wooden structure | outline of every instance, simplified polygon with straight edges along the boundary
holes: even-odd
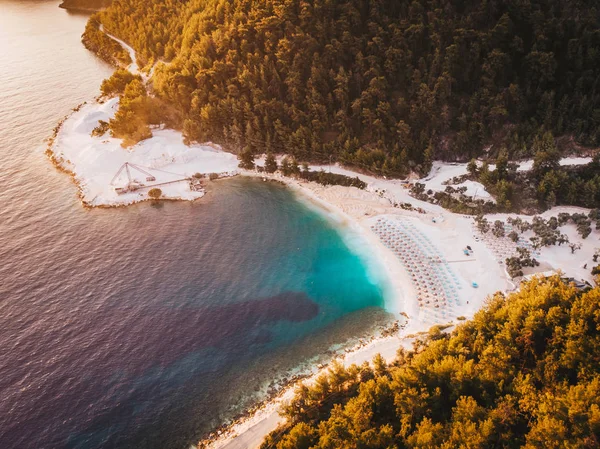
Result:
[[[157,178],[140,166],[127,162],[126,161],[119,169],[109,184],[114,185],[124,171],[127,176],[127,183],[121,187],[114,187],[115,192],[118,194],[123,194],[147,188],[151,188],[183,181],[190,181],[191,178],[173,173],[165,172],[176,176],[181,176],[181,178],[163,182],[153,183]],[[141,175],[142,180],[138,179],[135,174]]]

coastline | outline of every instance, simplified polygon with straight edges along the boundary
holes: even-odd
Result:
[[[358,174],[338,166],[327,167],[332,171],[351,176],[358,176],[369,185],[364,191],[354,187],[328,186],[286,177],[237,169],[237,157],[215,146],[185,145],[181,134],[174,130],[154,129],[152,138],[129,149],[121,148],[119,140],[105,136],[92,138],[91,132],[100,120],[109,120],[118,106],[118,98],[103,102],[86,103],[78,107],[58,125],[53,136],[49,140],[48,155],[59,168],[69,173],[78,187],[82,203],[89,207],[117,207],[148,200],[148,196],[131,193],[117,196],[109,181],[122,163],[127,161],[169,172],[176,171],[190,176],[195,172],[237,174],[281,182],[296,193],[297,199],[316,210],[338,230],[352,251],[364,261],[373,277],[373,282],[381,286],[384,292],[386,310],[404,321],[402,330],[396,335],[373,338],[368,344],[344,350],[343,363],[370,361],[378,352],[391,361],[401,345],[411,345],[408,336],[426,330],[433,325],[450,323],[454,320],[424,317],[420,310],[414,285],[400,260],[370,228],[382,217],[414,223],[421,229],[431,228],[431,218],[446,215],[449,222],[455,221],[454,214],[445,212],[441,207],[415,200],[400,182]],[[281,422],[278,411],[281,404],[292,396],[298,381],[312,382],[323,368],[313,367],[317,372],[297,379],[261,404],[210,440],[210,448],[254,447]],[[471,298],[470,305],[451,312],[453,316],[469,316],[477,310],[487,295],[508,285],[491,283],[488,287],[476,291],[477,298]],[[205,192],[190,192],[188,185],[182,183],[181,188],[166,192],[165,199],[194,200],[203,196]],[[456,226],[446,222],[446,232],[452,233],[454,227],[460,230],[458,245],[471,241],[472,235],[466,218],[458,217],[463,226]],[[455,239],[451,234],[450,242],[441,242],[440,250],[447,256],[457,251]],[[393,205],[397,202],[410,202],[416,209],[406,211]],[[502,274],[494,265],[489,275],[502,279]],[[320,170],[326,167],[312,166],[311,170]],[[433,228],[432,232],[444,232]]]
[[[154,185],[159,186],[162,192],[161,200],[194,200],[204,196],[204,188],[190,189],[192,178],[197,175],[204,177],[214,173],[218,178],[238,175],[237,159],[234,155],[223,151],[217,146],[211,144],[199,145],[185,145],[180,132],[160,127],[153,129],[153,136],[130,148],[122,148],[120,140],[107,135],[91,136],[92,132],[100,120],[107,121],[113,117],[118,107],[118,99],[114,98],[104,102],[85,102],[73,109],[71,113],[60,121],[49,138],[46,154],[57,168],[70,175],[78,188],[79,196],[85,207],[111,207],[128,205],[152,199],[147,193]],[[115,176],[126,162],[139,167],[131,177],[141,179],[140,186],[120,194],[115,187],[128,186],[128,181],[124,173]],[[146,183],[144,177],[151,175],[156,179],[151,183]]]
[[[208,174],[220,170],[228,176],[237,174],[282,183],[295,192],[298,200],[315,209],[337,229],[353,252],[361,258],[374,274],[374,282],[383,286],[386,309],[398,317],[406,317],[407,321],[397,335],[373,338],[368,344],[346,349],[340,358],[346,364],[369,361],[379,352],[390,361],[400,346],[410,347],[413,334],[425,331],[432,326],[456,323],[461,319],[470,317],[479,310],[488,296],[498,291],[509,291],[515,288],[498,256],[486,242],[476,239],[473,218],[450,212],[437,205],[414,199],[403,182],[361,174],[337,165],[326,166],[312,165],[310,170],[324,170],[359,178],[368,185],[364,191],[355,187],[328,186],[275,174],[271,175],[253,170],[238,170],[236,156],[226,152],[216,145],[185,145],[180,132],[154,128],[152,138],[129,149],[121,149],[119,140],[104,136],[94,138],[89,134],[99,119],[108,119],[118,106],[118,100],[114,99],[103,103],[83,103],[58,124],[49,142],[48,155],[58,168],[68,173],[77,185],[82,203],[89,207],[118,207],[149,199],[147,195],[116,196],[108,182],[121,163],[129,161],[167,171],[176,170],[189,176],[199,169]],[[460,288],[458,301],[445,309],[443,316],[420,307],[414,281],[409,277],[408,268],[373,229],[381,219],[388,223],[412,226],[418,231],[419,237],[431,241],[441,256],[450,262]],[[299,382],[312,382],[324,368],[315,366],[312,373],[294,377],[275,393],[268,394],[265,400],[229,425],[221,427],[216,433],[200,443],[200,448],[225,449],[258,447],[266,435],[281,423],[280,406],[292,397]],[[567,248],[548,248],[541,251],[552,268],[580,274],[580,259],[590,256],[591,244],[574,257],[570,256]],[[205,192],[191,192],[186,184],[183,189],[175,189],[160,200],[194,200],[203,196]],[[429,181],[443,185],[444,177],[450,178],[457,165],[437,162],[437,172]],[[475,257],[464,257],[463,248],[469,244],[474,250]],[[569,238],[577,242],[575,226],[569,224]],[[546,217],[560,213],[566,208],[557,208],[542,214]],[[412,206],[407,210],[399,206],[407,203]],[[507,218],[500,214],[491,218]],[[470,287],[476,281],[479,288]],[[520,216],[527,221],[533,217]]]
[[[274,175],[271,179],[282,183],[295,192],[297,199],[316,211],[334,226],[354,253],[358,255],[369,269],[374,283],[382,286],[387,310],[397,318],[391,329],[384,330],[385,336],[373,334],[369,339],[363,339],[356,343],[349,341],[332,360],[357,361],[370,361],[376,353],[385,353],[388,359],[393,359],[402,339],[397,333],[402,325],[402,336],[407,335],[409,327],[414,332],[409,320],[405,320],[407,313],[404,306],[412,295],[407,295],[405,291],[410,289],[410,283],[403,268],[398,261],[370,230],[367,223],[359,221],[317,193],[322,186],[314,183],[310,186],[295,179]],[[94,201],[98,194],[90,195],[90,184],[93,188],[96,171],[106,180],[107,167],[103,158],[119,154],[127,158],[139,155],[141,148],[145,158],[149,155],[143,152],[144,145],[137,145],[131,149],[122,149],[117,139],[103,137],[95,138],[89,134],[99,119],[108,119],[118,106],[118,101],[114,99],[101,103],[97,101],[83,103],[61,120],[48,140],[47,156],[58,169],[67,173],[78,187],[79,196],[84,207],[119,207],[151,199],[147,197],[133,197],[125,201],[115,202],[109,198],[105,203]],[[298,381],[309,381],[326,367],[319,364],[311,366],[311,372],[293,377],[276,392],[247,413],[244,418],[226,427],[221,436],[230,436],[213,440],[214,447],[222,447],[225,441],[240,433],[240,426],[248,428],[258,425],[278,423],[278,408],[281,402],[292,396]],[[206,152],[207,157],[216,161],[216,165],[221,167],[224,159],[227,168],[237,167],[237,157],[223,151],[219,147],[191,146],[184,145],[180,134],[173,130],[153,130],[154,134],[170,133],[172,138],[163,140],[152,146],[157,149],[154,153],[163,153],[172,145],[176,145],[187,154],[194,150]],[[178,191],[171,196],[160,200],[194,200],[203,196],[203,192],[192,197],[180,196]],[[225,173],[233,175],[239,174],[252,177],[265,177],[257,172],[236,169]],[[113,163],[111,173],[119,166]],[[145,164],[150,164],[149,160],[141,160]],[[175,156],[181,156],[181,150]],[[381,200],[382,206],[387,202]]]
[[[138,164],[158,176],[165,174],[190,177],[195,173],[219,173],[223,176],[243,175],[282,183],[296,193],[297,199],[314,209],[335,227],[351,250],[363,260],[375,284],[383,286],[386,310],[404,322],[397,334],[371,338],[366,344],[358,344],[334,358],[346,364],[370,361],[378,353],[391,361],[401,346],[409,348],[415,333],[423,332],[435,325],[453,324],[476,313],[490,294],[514,289],[514,285],[490,248],[475,238],[472,218],[449,212],[439,206],[412,198],[403,182],[361,174],[337,165],[309,167],[312,171],[324,170],[359,178],[368,185],[364,191],[355,187],[328,186],[275,174],[260,173],[256,170],[239,170],[237,157],[212,144],[186,145],[178,131],[155,127],[152,137],[128,149],[122,148],[119,140],[106,136],[94,137],[90,134],[100,120],[110,120],[118,107],[118,98],[102,102],[82,103],[58,124],[48,142],[47,155],[59,169],[69,174],[78,187],[80,198],[85,207],[118,207],[152,199],[146,194],[130,192],[123,195],[115,193],[111,179],[122,164],[127,162]],[[445,305],[441,314],[431,306],[421,307],[415,281],[409,275],[410,269],[373,229],[382,221],[393,226],[409,226],[417,230],[416,238],[430,241],[443,260],[449,260],[460,292],[455,304]],[[309,374],[296,376],[236,421],[221,428],[198,446],[212,449],[257,448],[266,435],[281,423],[280,406],[292,397],[299,382],[313,382],[326,367],[314,366]],[[194,200],[202,197],[205,191],[193,191],[188,184],[182,182],[175,188],[167,189],[161,200]],[[456,165],[437,163],[437,174],[428,180],[443,185],[440,177],[452,175]],[[461,253],[467,244],[474,248],[476,257],[466,257]],[[552,255],[551,259],[561,266],[565,265],[562,259]],[[412,205],[408,210],[398,206],[406,203]],[[477,289],[470,287],[476,280],[479,285]]]
[[[312,384],[321,374],[326,372],[334,362],[338,362],[346,366],[371,362],[375,355],[381,354],[384,359],[389,362],[395,358],[397,350],[401,347],[409,350],[418,335],[414,333],[410,333],[404,329],[400,329],[396,334],[383,336],[373,337],[368,341],[362,341],[352,347],[343,349],[341,353],[334,355],[328,363],[315,365],[310,373],[306,373],[291,377],[290,382],[283,384],[277,393],[266,398],[233,422],[214,431],[194,447],[198,449],[247,449],[259,447],[265,437],[285,421],[279,414],[282,405],[293,398],[296,388],[301,384]]]
[[[402,182],[360,174],[333,164],[333,166],[311,166],[310,170],[325,170],[353,177],[357,176],[367,184],[365,191],[354,187],[326,186],[276,174],[270,175],[256,171],[234,169],[233,173],[283,183],[297,194],[298,199],[316,210],[336,227],[354,252],[367,261],[367,265],[384,271],[377,280],[383,279],[387,310],[399,317],[405,316],[407,321],[396,335],[374,338],[366,344],[344,350],[343,355],[333,359],[348,364],[369,361],[379,352],[388,360],[392,360],[400,346],[410,348],[415,333],[423,332],[435,325],[455,324],[460,319],[471,317],[482,305],[487,296],[497,291],[509,291],[515,288],[499,260],[485,242],[475,240],[472,218],[449,212],[439,206],[414,199]],[[402,222],[414,225],[422,235],[433,242],[445,258],[453,262],[468,262],[462,255],[462,248],[469,244],[474,248],[476,256],[471,263],[457,263],[453,266],[464,289],[461,293],[460,305],[451,307],[449,319],[425,316],[420,309],[414,284],[397,256],[382,241],[371,227],[382,219],[393,223]],[[275,393],[268,394],[265,400],[230,424],[220,428],[197,446],[213,449],[257,448],[264,438],[282,422],[279,412],[281,405],[292,397],[299,382],[312,382],[326,367],[314,366],[311,374],[294,377]],[[69,128],[87,109],[84,103],[57,126],[54,137],[50,138],[47,153],[57,166],[68,173],[78,186],[82,202],[86,204],[86,178],[76,172],[77,162],[62,157],[57,160],[63,140],[74,128]],[[196,150],[207,151],[205,162],[212,160],[218,165],[225,158],[230,167],[237,167],[237,158],[217,147],[183,145],[180,134],[175,131],[158,129],[156,133],[169,132],[173,138],[156,142],[155,150],[160,154],[171,145],[176,145],[178,156],[188,155]],[[551,248],[546,250],[553,268],[572,271],[579,262],[574,262],[563,254],[568,248]],[[108,146],[100,139],[100,149],[108,149],[107,154],[116,153],[134,156],[142,144],[130,150],[122,149],[115,138]],[[149,199],[138,197],[129,203],[111,204],[87,204],[93,207],[109,207],[120,206]],[[197,198],[181,197],[176,191],[171,200],[193,200]],[[556,215],[565,208],[547,211],[544,216]],[[410,202],[412,209],[406,210],[397,205]],[[85,150],[73,154],[86,160]],[[351,245],[354,237],[360,240],[358,247]],[[476,280],[480,286],[472,290],[470,284]],[[89,143],[82,148],[96,151]],[[94,154],[94,159],[102,156],[102,151]],[[103,106],[97,103],[90,108]],[[574,229],[570,234],[575,239]]]
[[[237,169],[237,160],[218,145],[206,144],[191,145],[183,144],[181,133],[160,127],[152,128],[158,137],[147,147],[147,142],[129,149],[120,148],[119,142],[107,138],[108,134],[97,139],[87,135],[90,139],[74,139],[67,152],[62,151],[69,137],[73,136],[72,129],[66,129],[84,115],[96,121],[96,112],[107,118],[117,109],[118,103],[117,99],[109,111],[103,111],[101,107],[108,102],[97,98],[92,101],[82,103],[61,119],[48,140],[45,153],[56,168],[68,175],[76,185],[77,194],[85,211],[77,211],[71,191],[67,190],[65,209],[69,212],[86,212],[82,214],[66,214],[62,217],[51,209],[65,200],[65,196],[61,189],[62,175],[45,188],[46,192],[53,190],[52,201],[45,201],[44,209],[24,199],[22,208],[37,211],[39,216],[49,210],[47,215],[68,238],[66,223],[82,229],[94,218],[100,217],[110,222],[117,218],[114,214],[135,215],[137,211],[152,212],[158,224],[163,226],[168,212],[173,212],[176,221],[181,209],[204,209],[204,201],[189,207],[180,206],[176,207],[154,208],[149,204],[126,211],[87,214],[91,208],[111,208],[124,207],[138,202],[179,201],[194,201],[212,193],[212,189],[228,187],[217,183],[209,184],[208,193],[197,191],[188,196],[186,191],[173,189],[157,200],[150,198],[146,193],[120,197],[125,201],[114,201],[113,197],[98,197],[107,192],[99,188],[101,184],[112,190],[115,186],[109,187],[108,179],[119,169],[119,163],[140,156],[136,163],[154,167],[152,163],[156,158],[147,156],[152,152],[158,159],[171,145],[179,148],[176,154],[170,154],[155,166],[169,169],[169,157],[179,158],[180,166],[187,166],[190,161],[186,160],[187,152],[207,155],[202,163],[214,161],[216,168],[226,170],[235,165],[232,170],[218,173],[223,177],[244,176],[281,183],[294,194],[297,199],[315,211],[332,225],[352,252],[360,257],[369,272],[369,277],[384,290],[385,308],[396,317],[390,319],[390,323],[373,325],[364,337],[364,331],[356,326],[348,326],[347,336],[353,335],[340,344],[328,347],[309,343],[304,347],[319,355],[315,357],[305,357],[301,351],[294,357],[301,362],[292,369],[277,367],[277,363],[260,363],[255,365],[265,369],[265,377],[272,373],[285,373],[285,375],[271,375],[270,384],[260,382],[260,390],[255,390],[239,388],[231,398],[226,394],[221,398],[225,404],[237,403],[238,407],[227,416],[236,416],[227,423],[214,423],[221,424],[208,438],[201,440],[197,448],[230,449],[259,447],[265,436],[285,420],[279,414],[283,404],[292,398],[297,387],[304,383],[312,383],[336,361],[347,366],[354,363],[370,362],[376,354],[381,354],[388,362],[394,359],[399,348],[411,349],[416,339],[426,334],[428,327],[450,323],[454,327],[477,312],[490,291],[500,287],[500,282],[505,282],[508,290],[519,288],[519,281],[512,283],[505,269],[497,265],[498,259],[487,241],[472,244],[480,269],[467,274],[470,264],[461,259],[456,266],[464,269],[458,273],[460,280],[468,286],[462,293],[473,293],[474,297],[462,297],[463,305],[453,313],[455,318],[449,321],[438,320],[433,322],[420,313],[416,288],[406,267],[373,228],[379,220],[415,224],[423,236],[429,237],[448,258],[475,237],[470,218],[451,213],[434,204],[420,201],[411,197],[401,181],[374,176],[337,165],[312,165],[310,170],[326,170],[346,175],[359,177],[368,184],[366,190],[337,186],[325,186],[293,178]],[[574,256],[567,256],[568,248],[550,247],[541,250],[545,266],[564,267],[571,275],[584,277],[583,256],[591,258],[591,252],[598,243],[599,232],[595,230],[589,240],[580,240],[574,225],[569,224],[564,228],[573,242],[583,242],[584,248]],[[466,172],[466,164],[451,164],[434,160],[434,168],[427,177],[418,180],[434,191],[445,191],[447,178],[452,169],[456,169],[456,175]],[[138,68],[134,50],[125,42],[110,34],[100,26],[101,31],[121,45],[132,57],[132,64],[127,67],[130,71],[140,74],[146,83],[151,77],[153,68]],[[486,199],[493,199],[482,184],[471,181],[451,185],[455,187],[467,186],[467,193]],[[90,8],[64,7],[66,1],[61,0],[60,9],[63,16],[79,16],[88,15],[99,10]],[[560,207],[539,214],[546,218],[556,215],[560,212],[589,212],[588,208]],[[423,213],[399,210],[392,204],[403,201],[423,209]],[[216,229],[211,226],[202,228],[197,220],[187,228],[192,230],[191,239],[196,240],[195,234],[205,234],[205,230]],[[254,397],[250,408],[238,413],[248,401],[233,399],[240,390],[242,398],[246,398],[244,392],[248,391],[248,397]],[[196,407],[200,415],[187,413],[182,420],[204,419],[202,407]],[[18,214],[13,213],[17,231],[28,223]],[[505,220],[514,214],[494,214],[486,216],[492,224],[495,219]],[[184,171],[175,170],[183,176],[194,176],[193,162]],[[479,291],[471,290],[469,283],[476,279],[480,284]],[[33,238],[33,249],[39,253],[42,248],[38,239]],[[56,118],[71,106],[67,97],[67,105],[52,116]],[[80,223],[73,219],[74,215],[90,215]],[[221,229],[226,239],[236,238],[235,234]],[[109,272],[106,285],[118,284]],[[102,165],[112,155],[120,155],[109,165]],[[592,158],[573,158],[574,163],[584,163]],[[519,171],[531,168],[531,161],[526,161]],[[67,420],[79,416],[67,409]],[[32,195],[28,183],[23,183],[25,193]],[[91,249],[98,248],[97,237],[91,232],[92,237],[96,237],[96,242],[90,245]],[[89,269],[91,275],[102,282],[103,278]],[[46,97],[44,105],[59,103]],[[122,425],[128,425],[117,412],[116,417]],[[40,121],[36,118],[27,122],[36,124],[40,129]],[[44,150],[35,149],[34,155],[39,163],[39,153]],[[498,275],[498,283],[487,282]],[[252,371],[246,371],[245,375],[252,379]],[[93,89],[83,93],[86,99]],[[42,127],[47,130],[52,127],[53,123]],[[63,245],[62,239],[51,239]],[[193,262],[188,265],[195,269],[197,264]],[[98,174],[102,176],[99,181],[94,180]],[[190,370],[184,364],[181,371]],[[110,297],[106,295],[95,295],[99,298]],[[433,218],[441,220],[432,225]],[[76,70],[77,73],[87,73],[82,70]],[[290,349],[297,349],[302,345],[297,345]],[[228,390],[233,388],[225,382]],[[53,259],[41,256],[42,260]],[[92,121],[81,124],[88,126]],[[487,277],[482,273],[489,270]],[[204,175],[215,172],[205,171]],[[30,179],[36,180],[35,173]],[[20,256],[24,251],[15,252]],[[37,325],[36,329],[46,329]],[[148,410],[152,405],[144,405]],[[20,270],[11,270],[18,274]],[[29,388],[30,393],[36,388]],[[369,322],[368,318],[361,322]],[[80,137],[87,133],[81,132]],[[52,81],[61,79],[56,77]],[[44,169],[42,160],[42,174]]]
[[[321,186],[315,183],[306,183],[295,179],[274,175],[269,178],[282,182],[290,189],[296,193],[297,199],[310,207],[334,225],[352,252],[356,254],[363,260],[374,283],[382,285],[386,302],[386,310],[398,316],[408,313],[406,307],[410,298],[414,296],[414,292],[404,269],[397,258],[385,247],[364,221],[358,220],[346,213],[336,205],[321,198],[316,192]],[[247,176],[265,178],[264,174],[244,171],[243,175]],[[378,270],[382,270],[386,274],[381,274]]]
[[[419,316],[419,305],[417,301],[417,294],[405,268],[396,256],[385,246],[370,227],[375,219],[391,215],[413,219],[420,213],[393,208],[387,199],[382,198],[379,194],[350,187],[331,186],[325,187],[318,184],[285,177],[277,174],[271,175],[245,170],[242,175],[280,182],[297,193],[298,199],[313,207],[334,223],[342,234],[346,232],[356,233],[371,250],[369,255],[363,255],[369,264],[374,261],[385,270],[386,291],[392,295],[387,297],[386,309],[398,317],[405,317],[406,321],[397,334],[374,338],[366,345],[347,349],[341,357],[335,357],[331,362],[337,360],[347,366],[353,363],[370,362],[376,354],[380,354],[388,361],[392,361],[400,347],[410,350],[416,334],[424,333],[433,325],[454,325],[461,321],[455,319],[435,322],[428,322]],[[318,369],[307,377],[302,377],[283,389],[276,395],[259,404],[242,418],[219,430],[199,443],[198,448],[213,449],[238,449],[259,447],[265,436],[285,421],[278,415],[282,405],[293,397],[295,389],[300,383],[311,383],[322,373],[328,369],[328,365]],[[478,298],[474,298],[469,306],[457,311],[456,315],[472,316],[482,305],[487,293],[478,290]],[[361,198],[370,212],[366,215],[363,210],[350,207],[344,210],[344,193]],[[435,205],[432,211],[426,212],[427,217],[440,215]],[[492,271],[496,276],[500,270],[497,263]],[[504,290],[512,287],[507,281]],[[425,202],[424,206],[433,206]],[[345,168],[339,171],[348,172]],[[355,174],[363,179],[363,175]]]
[[[70,12],[79,13],[92,14],[106,8],[110,4],[110,0],[97,0],[95,6],[83,5],[77,4],[77,0],[62,0],[58,7],[65,10]]]
[[[87,14],[92,14],[96,12],[100,11],[100,9],[89,8],[77,7],[68,6],[64,6],[64,4],[59,4],[58,7],[65,10],[69,12]]]

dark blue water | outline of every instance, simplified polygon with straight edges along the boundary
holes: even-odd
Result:
[[[143,204],[123,209],[85,210],[80,205],[70,179],[53,168],[43,154],[42,139],[50,135],[52,127],[73,105],[96,94],[99,83],[111,70],[84,51],[78,40],[87,19],[58,9],[56,1],[26,2],[0,0],[0,237],[0,448],[184,448],[264,395],[265,389],[297,366],[387,319],[380,284],[369,276],[364,261],[348,249],[342,237],[323,216],[296,199],[290,191],[278,185],[242,178],[215,183],[206,199],[193,203]]]
[[[182,439],[197,437],[227,416],[226,411],[237,404],[223,397],[233,380],[223,381],[228,377],[243,377],[238,400],[270,378],[268,355],[293,346],[309,334],[328,329],[348,315],[365,308],[383,305],[381,289],[368,280],[363,260],[350,252],[339,235],[324,218],[294,199],[289,191],[277,185],[242,178],[217,184],[207,199],[193,204],[163,203],[153,207],[145,204],[121,210],[72,210],[69,215],[44,214],[29,232],[19,232],[20,242],[3,249],[1,321],[0,380],[2,425],[0,447],[181,447]],[[246,379],[248,365],[261,356],[265,364],[250,380]],[[286,354],[288,368],[301,361],[295,354]],[[183,421],[194,414],[192,428]],[[328,342],[340,342],[339,336]]]

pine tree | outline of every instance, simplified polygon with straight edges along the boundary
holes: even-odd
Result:
[[[509,161],[507,152],[506,148],[503,148],[496,159],[496,166],[495,171],[496,177],[498,181],[505,180],[508,176],[508,171]]]
[[[409,2],[344,0],[331,2],[226,1],[120,0],[91,18],[82,37],[86,46],[115,65],[130,63],[128,54],[118,43],[101,32],[99,24],[135,47],[140,67],[159,60],[151,77],[152,92],[160,101],[144,101],[150,110],[145,115],[124,107],[112,128],[130,144],[150,135],[146,125],[159,116],[170,126],[183,130],[186,142],[212,140],[237,153],[246,146],[255,152],[290,151],[297,159],[322,163],[331,159],[380,175],[403,176],[414,166],[423,176],[428,173],[434,156],[453,161],[483,155],[488,144],[505,149],[513,157],[537,156],[533,172],[525,192],[534,191],[547,172],[560,169],[552,136],[564,137],[581,145],[600,146],[597,113],[600,108],[597,81],[600,77],[600,64],[594,64],[600,45],[594,31],[600,29],[600,16],[590,2],[526,0],[527,7],[517,8],[510,2],[450,1],[432,2],[417,0]],[[555,195],[557,202],[589,206],[600,201],[600,178],[597,164],[572,175]],[[490,187],[504,179],[516,182],[510,167],[498,162],[498,170],[484,183]],[[121,92],[127,74],[121,71],[102,89],[112,95]],[[585,202],[578,194],[586,188]]]
[[[291,169],[290,159],[286,156],[282,159],[280,168],[281,172],[284,176],[290,176],[292,173],[292,167]]]
[[[477,179],[478,168],[476,159],[472,158],[468,164],[467,166],[467,170],[470,175],[474,178]]]
[[[298,176],[301,172],[299,165],[297,161],[294,157],[292,157],[289,163],[289,168],[290,174],[294,176]]]
[[[539,180],[547,173],[551,171],[556,171],[560,169],[560,153],[557,149],[553,135],[549,132],[545,132],[542,136],[538,135],[535,139],[532,148],[534,155],[532,174],[535,178]]]
[[[270,152],[268,152],[265,161],[265,165],[264,167],[266,172],[269,173],[273,173],[277,171],[278,167],[278,165],[274,155]]]
[[[431,142],[430,142],[426,149],[423,157],[422,170],[422,174],[425,175],[429,174],[432,168],[433,160],[433,146]]]
[[[250,170],[254,169],[255,165],[254,160],[254,155],[251,150],[247,146],[238,156],[239,161],[240,159],[239,167],[245,169]]]
[[[395,363],[387,364],[380,356],[374,359],[371,367],[335,364],[311,385],[301,385],[297,395],[284,408],[289,424],[274,431],[262,445],[262,449],[355,448],[472,448],[597,447],[600,386],[600,334],[596,331],[600,324],[600,286],[583,292],[556,276],[546,279],[535,279],[521,284],[520,290],[505,297],[501,292],[492,296],[474,317],[447,333],[434,326],[425,338],[416,340],[413,351],[402,351]],[[523,276],[522,267],[536,265],[528,250],[521,249],[518,256],[506,260],[507,271],[516,276]],[[600,273],[597,267],[592,274]]]

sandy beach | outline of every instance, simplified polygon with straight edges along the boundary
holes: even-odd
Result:
[[[87,206],[119,206],[131,204],[149,199],[148,192],[154,185],[161,190],[163,199],[195,200],[204,196],[204,191],[201,187],[196,190],[190,189],[190,183],[195,174],[207,175],[215,172],[220,177],[232,176],[238,173],[236,156],[221,150],[219,146],[209,144],[201,145],[186,145],[180,132],[174,130],[157,128],[153,129],[153,136],[130,148],[122,148],[120,139],[110,137],[108,133],[102,136],[91,136],[92,131],[98,126],[100,120],[107,122],[113,117],[118,107],[118,97],[102,102],[92,102],[83,105],[66,118],[51,141],[47,153],[56,165],[72,175],[79,189],[82,202]],[[125,163],[134,164],[130,170],[131,177],[134,182],[147,186],[119,194],[116,189],[126,187],[129,183],[125,169],[116,176]],[[148,175],[156,178],[150,182],[146,182]]]
[[[238,169],[237,157],[212,144],[186,145],[181,132],[155,127],[152,137],[128,149],[121,148],[121,141],[107,135],[91,136],[100,120],[108,122],[118,109],[118,98],[81,105],[60,124],[46,152],[56,165],[71,174],[79,189],[83,205],[95,207],[122,206],[149,199],[148,192],[152,186],[160,186],[163,199],[194,200],[205,195],[201,183],[195,189],[190,180],[214,173],[221,177],[239,174],[282,182],[295,191],[298,198],[330,220],[340,232],[349,248],[365,260],[375,283],[385,290],[386,309],[397,317],[401,329],[393,335],[374,339],[367,344],[345,350],[338,359],[347,365],[371,360],[378,353],[388,360],[393,359],[399,347],[410,348],[416,334],[425,331],[434,325],[454,324],[473,316],[490,294],[511,291],[517,287],[508,276],[503,261],[517,249],[509,239],[478,235],[472,217],[452,213],[437,205],[413,199],[405,182],[360,174],[337,165],[309,166],[311,171],[322,170],[359,178],[368,185],[364,190],[353,187],[327,186],[292,178]],[[294,383],[241,419],[199,445],[213,449],[257,448],[266,435],[281,423],[280,406],[294,395]],[[567,225],[564,229],[571,242],[580,243],[582,250],[572,253],[567,246],[542,248],[537,255],[541,265],[537,271],[560,270],[570,276],[591,281],[591,273],[584,267],[596,249],[590,240],[597,240],[599,232],[595,229],[586,243],[578,235],[574,225]],[[417,180],[433,191],[443,191],[448,180],[467,174],[467,165],[435,161],[429,175]],[[468,195],[494,202],[481,183],[465,181],[455,187],[466,187]],[[542,214],[546,218],[565,212],[587,212],[579,208],[555,208]],[[114,37],[129,53],[133,62],[128,69],[139,74],[133,49]],[[588,164],[589,158],[564,158],[561,165]],[[325,367],[315,367],[305,382],[312,382]],[[533,161],[522,161],[518,170],[530,170]],[[489,221],[508,219],[508,214],[488,216]],[[129,180],[122,169],[126,163],[133,167]],[[264,165],[264,156],[257,160],[257,165]],[[131,184],[144,186],[128,190]],[[533,217],[521,216],[523,220],[531,221]]]
[[[142,168],[156,178],[152,185],[160,183],[164,199],[194,200],[204,196],[204,189],[192,190],[188,179],[196,174],[218,173],[221,177],[239,174],[282,182],[297,193],[298,198],[330,220],[344,238],[350,249],[364,259],[377,284],[384,288],[387,310],[402,320],[403,326],[399,334],[374,340],[367,345],[344,353],[343,364],[361,363],[380,353],[387,359],[393,359],[399,346],[409,346],[413,335],[434,325],[452,323],[473,316],[488,296],[498,291],[506,292],[517,288],[506,273],[503,260],[517,248],[507,238],[499,239],[478,235],[472,217],[452,213],[439,206],[412,198],[405,182],[360,174],[337,165],[308,167],[313,171],[322,170],[359,178],[368,185],[364,190],[353,187],[327,186],[292,178],[238,169],[236,156],[215,145],[186,145],[180,132],[166,129],[153,129],[153,137],[127,149],[122,148],[119,140],[107,136],[93,137],[91,132],[100,120],[109,120],[118,108],[118,99],[85,104],[65,120],[49,147],[50,156],[57,165],[71,173],[80,191],[82,202],[88,206],[121,206],[149,199],[146,189],[118,194],[114,188],[127,183],[123,175],[115,180],[115,175],[126,162]],[[230,427],[217,438],[205,443],[211,448],[251,448],[259,446],[265,435],[276,428],[281,421],[278,411],[281,404],[293,396],[293,384],[244,419]],[[574,253],[566,246],[542,248],[537,256],[541,264],[538,271],[559,270],[578,279],[593,280],[584,265],[593,255],[596,247],[580,238],[573,224],[563,227],[571,242],[581,243],[582,249]],[[450,164],[436,161],[429,175],[419,180],[432,190],[443,190],[446,181],[466,173],[466,164]],[[493,200],[481,184],[468,181],[463,183],[474,196]],[[588,212],[584,209],[558,207],[543,213],[545,219],[563,212]],[[562,164],[588,163],[586,158],[566,158]],[[490,221],[506,219],[514,214],[488,215]],[[315,367],[314,374],[304,382],[310,382],[321,370]],[[410,204],[411,208],[396,207],[400,204]],[[257,165],[263,164],[265,159],[257,159]],[[530,222],[533,217],[519,216]],[[468,245],[473,252],[464,253]]]
[[[377,339],[363,347],[349,350],[340,360],[345,366],[371,361],[378,352],[387,360],[393,360],[399,347],[411,348],[414,334],[427,331],[433,325],[461,322],[456,318],[470,317],[479,309],[487,296],[498,291],[507,291],[513,287],[504,270],[494,259],[494,255],[482,243],[474,241],[471,228],[472,219],[450,213],[437,206],[412,199],[399,181],[390,181],[358,174],[337,166],[332,166],[330,171],[358,177],[369,183],[366,191],[351,187],[331,186],[325,187],[315,183],[304,182],[272,174],[268,178],[283,181],[298,194],[300,199],[314,203],[331,218],[344,226],[349,226],[360,234],[364,246],[370,249],[372,257],[385,267],[387,288],[392,290],[386,308],[397,315],[404,314],[408,317],[406,325],[397,335]],[[461,286],[459,298],[456,304],[447,305],[445,317],[426,312],[419,304],[417,292],[406,267],[372,230],[374,224],[381,219],[410,223],[435,243],[436,249],[449,260],[456,260],[451,264]],[[257,448],[266,435],[278,426],[282,419],[279,415],[280,405],[293,397],[295,387],[293,384],[251,415],[230,427],[217,438],[202,442],[200,446],[214,449]],[[390,198],[404,202],[408,202],[428,212],[422,213],[395,208],[390,203]],[[473,247],[476,257],[468,259],[461,250],[467,244]],[[313,375],[303,382],[311,382],[326,368],[315,370]],[[471,283],[476,279],[480,286],[476,289],[472,288]],[[267,178],[262,174],[245,172],[244,174]],[[312,170],[329,169],[329,167],[311,166]],[[429,311],[438,309],[427,307]]]

